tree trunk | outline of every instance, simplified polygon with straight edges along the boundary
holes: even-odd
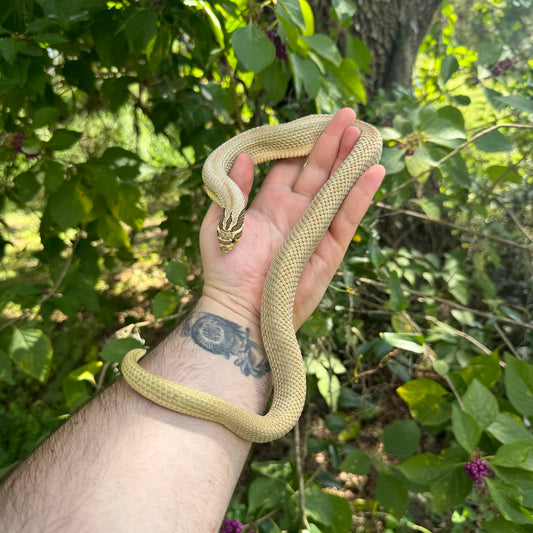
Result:
[[[364,42],[372,54],[371,71],[366,83],[367,93],[370,99],[382,88],[390,96],[395,85],[411,87],[412,71],[420,45],[427,33],[434,15],[442,0],[358,0],[356,13],[349,31]],[[330,0],[310,0],[319,27],[321,21],[329,21]]]

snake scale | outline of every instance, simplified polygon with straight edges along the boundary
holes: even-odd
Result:
[[[184,414],[221,423],[243,439],[256,442],[265,442],[277,439],[291,430],[301,415],[306,393],[305,369],[293,326],[293,306],[297,285],[305,264],[327,231],[332,220],[344,199],[363,173],[380,160],[382,143],[379,133],[372,125],[356,120],[353,124],[361,130],[360,138],[347,158],[316,195],[279,250],[269,269],[263,292],[261,312],[261,334],[272,373],[273,385],[273,398],[269,411],[263,416],[247,411],[217,397],[162,378],[143,369],[137,362],[146,352],[138,349],[127,352],[122,364],[122,372],[127,382],[141,394],[160,405]],[[332,119],[331,115],[310,115],[285,124],[261,126],[244,132],[229,140],[210,154],[203,167],[203,178],[207,194],[224,209],[217,231],[221,251],[230,251],[237,243],[243,231],[245,203],[241,190],[227,175],[238,155],[244,151],[251,156],[255,164],[271,160],[308,155],[320,135]]]

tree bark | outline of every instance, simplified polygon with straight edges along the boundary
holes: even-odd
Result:
[[[381,88],[391,97],[395,85],[411,87],[413,69],[419,47],[427,33],[436,11],[443,0],[357,0],[357,8],[349,32],[363,41],[372,53],[371,71],[366,82],[366,89],[370,100]],[[310,0],[319,26],[329,20],[330,0]]]

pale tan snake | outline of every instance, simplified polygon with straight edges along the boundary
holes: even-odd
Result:
[[[144,354],[145,350],[133,350],[127,353],[122,364],[122,373],[129,384],[141,394],[160,405],[184,414],[220,423],[244,439],[257,442],[265,442],[277,439],[290,431],[300,417],[304,405],[306,390],[305,370],[300,350],[293,327],[293,307],[296,288],[304,266],[327,230],[344,199],[363,173],[380,159],[382,143],[379,133],[372,125],[356,120],[353,124],[361,130],[361,136],[350,154],[317,194],[280,249],[269,269],[262,298],[261,319],[262,338],[272,372],[273,398],[270,410],[263,416],[247,411],[215,396],[187,387],[152,374],[139,366],[138,361]],[[320,135],[332,119],[331,115],[312,115],[281,125],[258,127],[239,134],[222,145],[207,158],[203,172],[204,183],[209,196],[223,207],[223,214],[218,229],[219,244],[223,251],[230,251],[237,243],[243,229],[245,202],[240,189],[227,175],[239,154],[245,152],[251,156],[255,164],[271,160],[308,155]]]

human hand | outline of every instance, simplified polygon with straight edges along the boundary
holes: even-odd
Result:
[[[204,269],[204,284],[203,295],[254,321],[259,322],[262,292],[269,266],[280,246],[321,187],[340,165],[351,151],[361,132],[352,126],[355,116],[353,110],[346,108],[339,111],[315,145],[305,166],[305,158],[295,158],[278,161],[269,172],[258,194],[246,211],[243,235],[236,247],[227,254],[219,251],[216,228],[220,220],[221,208],[214,203],[204,218],[200,235],[200,243]],[[385,174],[383,166],[375,165],[364,174],[342,204],[327,233],[304,268],[297,290],[294,307],[294,325],[296,330],[316,308],[345,253],[359,223],[366,211]],[[240,154],[229,175],[236,182],[247,198],[253,184],[253,162],[247,154]]]

